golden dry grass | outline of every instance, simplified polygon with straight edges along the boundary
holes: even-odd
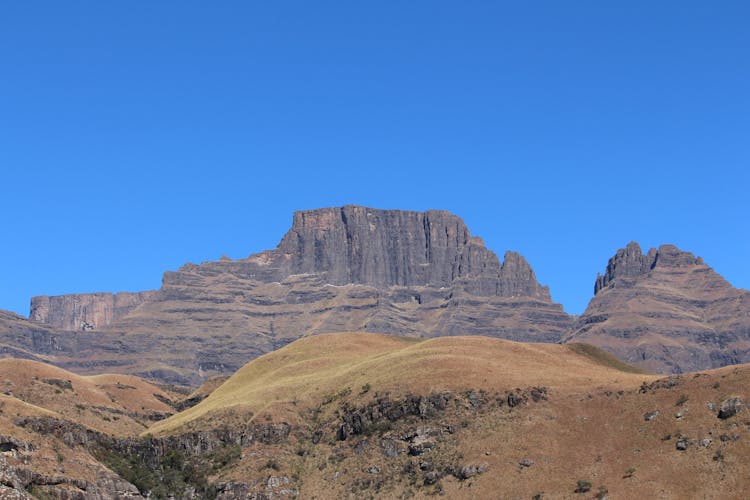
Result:
[[[379,498],[430,497],[439,492],[435,487],[409,482],[402,468],[411,458],[388,458],[377,450],[380,437],[353,436],[342,442],[334,437],[337,413],[344,405],[355,408],[376,400],[378,394],[405,395],[447,390],[458,396],[466,389],[482,389],[493,395],[516,387],[547,386],[549,399],[519,407],[475,410],[468,406],[451,406],[434,420],[417,418],[394,424],[390,440],[421,426],[439,427],[450,423],[458,429],[428,454],[412,460],[436,460],[452,456],[456,465],[486,464],[488,473],[464,482],[449,474],[442,478],[440,487],[447,498],[528,498],[545,491],[545,498],[590,498],[607,488],[610,498],[743,498],[750,466],[745,459],[750,451],[750,421],[745,412],[729,420],[718,419],[716,408],[726,397],[748,397],[750,366],[745,365],[691,374],[640,391],[642,383],[652,383],[663,377],[642,373],[589,345],[524,344],[483,337],[448,337],[419,341],[374,334],[350,333],[305,338],[247,364],[196,407],[150,427],[149,432],[166,433],[204,426],[246,424],[249,413],[262,422],[285,421],[304,429],[311,423],[299,415],[349,387],[352,392],[320,410],[333,412],[318,421],[331,423],[323,440],[317,446],[304,439],[266,447],[256,443],[243,454],[245,458],[223,473],[222,480],[241,480],[266,474],[263,463],[269,460],[280,463],[278,475],[300,474],[301,496],[311,498],[356,498],[373,494]],[[362,482],[374,477],[365,471],[376,465],[385,477],[384,490],[361,489]],[[592,482],[592,489],[586,496],[574,492],[578,479]],[[691,442],[687,451],[678,451],[674,445],[682,436]],[[659,416],[647,422],[643,414],[659,410]],[[518,464],[527,458],[534,464],[527,468]],[[296,450],[306,450],[302,459]]]
[[[215,376],[208,379],[196,389],[186,396],[186,400],[187,399],[200,396],[207,396],[213,392],[217,388],[225,382],[230,376]]]
[[[635,373],[628,367],[594,348],[583,350],[555,344],[526,344],[485,337],[443,337],[421,341],[385,335],[365,333],[335,333],[303,338],[279,350],[257,358],[239,370],[200,404],[151,427],[148,432],[157,433],[168,432],[212,412],[240,406],[256,415],[275,405],[293,402],[303,407],[317,402],[346,388],[356,393],[366,386],[370,391],[423,394],[436,391],[466,388],[494,390],[538,385],[558,389],[580,388],[616,384],[620,387],[634,387],[650,377]]]
[[[97,430],[115,435],[131,435],[139,433],[145,426],[145,416],[151,413],[172,413],[172,408],[155,396],[171,400],[173,395],[135,376],[106,374],[93,376],[81,376],[60,368],[35,361],[6,358],[0,360],[0,390],[7,393],[6,400],[19,400],[28,405],[50,412],[59,417],[67,418]],[[72,390],[57,384],[70,382]]]

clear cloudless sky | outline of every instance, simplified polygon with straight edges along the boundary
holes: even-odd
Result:
[[[188,262],[241,257],[275,246],[291,223],[293,210],[350,204],[417,210],[437,208],[453,211],[500,256],[509,248],[522,253],[567,312],[581,313],[592,295],[594,279],[617,249],[634,239],[646,248],[668,242],[701,256],[735,286],[750,288],[748,206],[750,177],[750,2],[458,1],[241,1],[207,2],[177,0],[120,2],[80,1],[28,1],[0,3],[0,307],[26,315],[31,295],[158,289],[162,273]]]

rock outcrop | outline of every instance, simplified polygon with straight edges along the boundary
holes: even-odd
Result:
[[[325,332],[364,331],[423,337],[450,335],[485,335],[521,341],[558,342],[572,322],[560,305],[552,302],[547,287],[541,286],[528,262],[516,252],[506,252],[503,262],[470,232],[461,219],[445,211],[414,212],[347,206],[295,212],[292,226],[276,248],[236,260],[227,259],[184,266],[175,272],[165,272],[160,291],[129,295],[92,294],[33,299],[32,318],[48,326],[79,331],[74,341],[59,340],[66,368],[90,373],[103,369],[128,372],[172,382],[199,382],[206,376],[230,373],[251,359],[302,336]],[[66,344],[75,344],[76,353],[66,351]]]
[[[416,286],[445,287],[459,285],[470,293],[477,295],[502,296],[525,296],[549,299],[549,291],[538,284],[529,264],[519,254],[511,253],[506,264],[501,266],[496,255],[487,249],[479,238],[472,237],[461,219],[445,211],[428,211],[424,213],[392,210],[377,210],[356,206],[295,212],[292,229],[285,235],[276,251],[265,254],[282,269],[281,277],[306,273],[320,274],[327,283],[338,285],[353,284],[369,285],[381,289],[393,286],[412,287]]]
[[[115,293],[95,293],[54,296],[36,296],[31,299],[30,319],[60,330],[71,331],[85,331],[92,330],[106,326],[131,312],[141,304],[153,297],[155,292],[151,291],[133,293],[125,292]]]
[[[735,288],[697,257],[672,245],[663,245],[644,254],[637,243],[632,242],[610,259],[605,274],[597,277],[594,296],[583,315],[578,319],[569,341],[586,342],[608,350],[626,362],[661,373],[681,373],[687,371],[711,368],[750,361],[750,292]]]
[[[225,273],[266,283],[283,281],[294,275],[316,275],[325,285],[364,285],[383,290],[392,287],[424,287],[461,289],[473,295],[509,297],[521,296],[550,301],[548,288],[539,285],[532,269],[522,256],[508,251],[502,264],[494,253],[486,248],[480,238],[472,237],[461,219],[445,211],[412,212],[393,210],[379,210],[356,206],[295,212],[293,225],[283,238],[277,248],[236,261],[225,259],[196,266],[188,264],[177,272],[165,274],[165,283],[176,283],[184,279],[183,275],[197,273],[208,276]]]

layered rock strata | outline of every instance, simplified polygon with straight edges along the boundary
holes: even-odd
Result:
[[[597,277],[594,290],[595,294],[584,313],[577,321],[569,341],[586,342],[608,350],[626,362],[661,373],[678,373],[733,364],[750,362],[750,291],[735,288],[707,265],[701,259],[672,245],[663,245],[644,254],[637,243],[632,242],[609,260],[605,274]]]
[[[76,294],[56,296],[36,296],[31,299],[30,319],[60,330],[75,331],[86,331],[107,326],[131,312],[141,304],[152,298],[155,292],[151,291],[132,293],[127,292]]]
[[[325,332],[366,331],[421,337],[448,335],[485,335],[523,341],[558,342],[570,325],[570,318],[537,281],[534,272],[521,254],[506,252],[503,263],[477,238],[472,236],[461,219],[445,211],[412,212],[349,206],[295,212],[292,226],[276,248],[243,259],[187,264],[175,272],[165,272],[160,291],[133,296],[130,310],[118,309],[116,296],[85,295],[34,299],[32,317],[44,324],[79,332],[73,340],[59,342],[77,345],[78,352],[62,351],[62,366],[78,371],[122,370],[164,380],[198,382],[205,376],[232,372],[247,361],[302,336]],[[95,332],[81,331],[83,323],[94,326]],[[84,298],[95,301],[86,303],[86,314],[81,313]]]

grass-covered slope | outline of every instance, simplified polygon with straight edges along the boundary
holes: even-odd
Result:
[[[54,413],[59,417],[68,419],[109,434],[120,436],[136,435],[154,420],[175,412],[167,402],[175,399],[175,395],[137,377],[125,375],[110,375],[82,376],[57,367],[36,361],[7,358],[0,360],[0,389],[4,395]]]
[[[747,490],[750,471],[750,418],[744,406],[749,395],[750,366],[740,366],[664,379],[638,371],[594,347],[583,345],[524,344],[483,337],[448,337],[426,340],[412,340],[375,334],[349,333],[307,337],[248,363],[198,405],[150,427],[146,433],[159,442],[178,442],[193,450],[196,439],[215,456],[226,456],[208,479],[220,498],[297,495],[304,498],[425,498],[443,494],[449,498],[742,498],[738,492]],[[744,401],[736,414],[719,418],[721,406],[736,397]]]
[[[273,412],[286,405],[306,406],[331,397],[348,387],[355,392],[388,392],[424,394],[443,390],[512,388],[516,387],[543,386],[551,388],[575,388],[615,383],[625,386],[636,386],[644,380],[644,375],[600,350],[589,346],[546,344],[528,344],[483,337],[443,337],[421,341],[385,335],[362,333],[335,333],[303,338],[281,349],[253,360],[239,370],[200,404],[152,426],[148,432],[153,433],[167,432],[214,412],[234,407],[256,415],[264,411]]]

